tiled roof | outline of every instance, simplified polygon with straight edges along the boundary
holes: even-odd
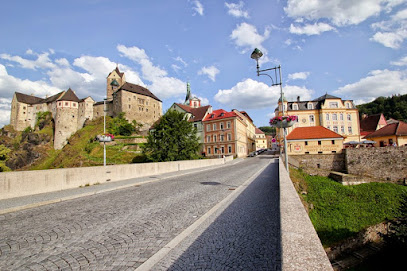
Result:
[[[341,98],[328,94],[326,94],[313,100],[314,101],[323,101],[327,99],[341,99]]]
[[[389,124],[374,132],[364,137],[367,138],[371,138],[378,137],[395,135],[398,136],[407,136],[407,123],[400,121],[397,123],[393,123]]]
[[[123,77],[124,73],[120,72],[118,67],[115,68],[117,69],[113,70],[117,72],[116,73],[120,76],[121,79]],[[110,72],[108,76],[111,76],[109,75],[114,71],[111,72]]]
[[[258,128],[256,126],[255,133],[258,134],[264,134],[264,132]]]
[[[326,128],[322,126],[313,126],[311,127],[298,127],[293,130],[287,137],[287,141],[288,140],[313,139],[332,138],[344,138],[341,135]]]
[[[211,114],[207,114],[203,121],[209,121],[223,119],[233,117],[238,117],[238,115],[232,111],[233,112],[228,112],[222,109],[217,109],[219,110],[214,110]]]
[[[138,85],[126,82],[124,85],[119,88],[116,92],[121,90],[125,90],[130,92],[147,96],[152,98],[156,100],[161,102],[161,100],[157,98],[154,94],[149,91],[148,89]]]
[[[16,96],[18,102],[21,102],[27,104],[35,104],[39,103],[42,99],[43,98],[39,98],[31,95],[22,94],[24,93],[15,92]]]
[[[195,108],[190,106],[178,103],[175,104],[177,105],[185,111],[192,114],[193,118],[189,120],[192,122],[198,121],[202,121],[205,116],[206,113],[211,106],[209,105]]]
[[[361,134],[365,134],[365,135],[375,131],[383,115],[381,114],[374,114],[361,119],[360,124],[360,130]],[[383,121],[385,121],[384,117],[383,116]]]
[[[65,93],[65,94],[58,98],[57,101],[71,101],[78,102],[79,104],[80,100],[79,99],[74,92],[74,91],[69,88]]]
[[[311,101],[298,101],[300,100],[288,102],[288,109],[289,111],[306,110],[310,110],[321,109],[321,104],[323,104],[326,99],[340,99],[343,101],[351,101],[349,100],[342,100],[341,98],[328,94],[326,94],[322,96],[315,99]],[[293,104],[297,104],[298,105],[298,109],[294,110],[293,108]],[[308,108],[308,104],[312,104],[312,109],[310,109]],[[352,109],[355,109],[354,105],[352,103]],[[274,110],[278,110],[278,106],[277,108]]]

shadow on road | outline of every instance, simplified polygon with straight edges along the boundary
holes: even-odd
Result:
[[[220,214],[217,218],[189,247],[171,266],[168,270],[281,270],[280,210],[279,197],[278,163],[272,163]]]

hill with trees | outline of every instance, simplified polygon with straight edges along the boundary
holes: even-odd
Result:
[[[407,121],[407,94],[403,95],[394,95],[390,97],[381,97],[383,96],[377,98],[373,101],[369,103],[362,104],[357,106],[360,115],[364,114],[371,115],[381,113],[385,116],[386,119],[392,118],[398,120]]]

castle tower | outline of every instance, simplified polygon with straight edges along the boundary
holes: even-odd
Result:
[[[62,149],[66,144],[70,136],[78,130],[79,104],[80,101],[74,92],[69,88],[56,102],[55,130],[54,139],[54,149]]]
[[[113,98],[113,93],[121,87],[126,82],[124,73],[120,72],[120,71],[117,65],[116,68],[110,73],[109,74],[107,78],[107,96],[106,96],[108,100],[112,100]]]

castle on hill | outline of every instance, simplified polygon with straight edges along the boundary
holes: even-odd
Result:
[[[115,116],[124,111],[126,119],[130,122],[134,120],[143,125],[141,130],[148,130],[162,115],[162,101],[146,88],[132,83],[126,82],[125,75],[117,66],[107,77],[106,96],[106,101],[95,102],[90,96],[82,99],[78,98],[73,90],[69,88],[67,91],[63,91],[50,97],[42,98],[17,92],[14,93],[11,106],[10,124],[14,127],[15,130],[22,131],[28,127],[34,128],[36,121],[36,116],[38,112],[51,112],[54,122],[54,149],[61,149],[65,146],[69,137],[84,126],[86,120],[92,120],[103,116],[105,111],[107,116]]]

